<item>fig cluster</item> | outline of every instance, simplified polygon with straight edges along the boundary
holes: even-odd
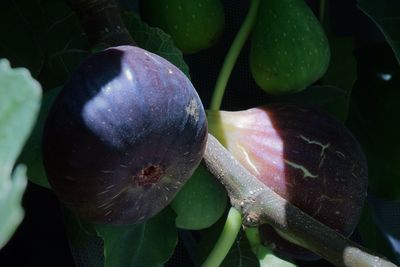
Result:
[[[194,88],[188,78],[176,67],[161,57],[140,48],[129,46],[121,46],[104,50],[89,57],[77,68],[63,88],[52,107],[45,126],[43,138],[43,160],[50,184],[63,203],[83,219],[100,223],[125,224],[141,222],[156,214],[168,204],[194,171],[200,162],[204,152],[207,135],[207,121],[202,104]]]

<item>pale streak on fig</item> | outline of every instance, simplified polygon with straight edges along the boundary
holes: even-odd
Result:
[[[318,196],[318,201],[322,202],[325,199],[331,202],[342,202],[345,200],[341,198],[334,198],[327,196],[329,195],[322,194],[319,198]]]
[[[109,216],[112,212],[112,210],[110,210],[104,214],[106,215],[104,216]]]
[[[306,168],[303,165],[297,164],[291,161],[285,159],[284,162],[290,166],[296,169],[298,169],[302,171],[303,173],[303,178],[307,178],[308,177],[312,178],[316,178],[319,176],[313,174]]]
[[[314,217],[321,211],[322,205],[321,203],[320,203],[317,209],[312,215],[312,217]]]
[[[111,191],[109,190],[106,189],[106,190],[100,192],[95,195],[100,196],[105,194]]]
[[[302,135],[300,135],[299,138],[303,139],[305,141],[309,144],[313,144],[317,145],[321,147],[321,151],[320,156],[323,156],[325,151],[325,149],[327,149],[330,145],[330,143],[328,143],[325,145],[320,142],[312,140]]]
[[[240,148],[242,152],[245,158],[245,159],[251,168],[255,171],[257,175],[260,175],[260,173],[256,167],[251,160],[248,154],[243,146],[242,146],[238,144],[239,150]]]
[[[318,166],[319,170],[322,166],[324,162],[325,158],[325,154],[324,154],[326,149],[330,147],[330,143],[325,144],[325,145],[320,142],[313,140],[310,139],[302,135],[301,135],[298,137],[305,141],[309,144],[313,144],[317,145],[321,147],[321,151],[320,155],[321,159],[319,164]]]
[[[107,190],[112,188],[116,186],[116,184],[113,184],[107,187],[106,188]]]
[[[338,151],[334,152],[340,157],[343,159],[345,159],[346,158],[344,154],[342,152]]]

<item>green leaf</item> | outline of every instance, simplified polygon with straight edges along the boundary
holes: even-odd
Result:
[[[379,253],[388,257],[391,261],[396,262],[396,258],[389,244],[380,230],[375,223],[373,219],[373,212],[370,203],[366,202],[357,227],[358,233],[361,235],[363,247],[364,246],[374,252]]]
[[[54,0],[50,1],[42,1],[42,7],[46,14],[48,21],[46,33],[46,37],[44,41],[46,46],[46,59],[43,70],[40,75],[40,80],[44,88],[53,88],[64,84],[64,83],[71,73],[80,63],[84,59],[91,53],[89,44],[86,36],[83,31],[75,14],[62,0]]]
[[[7,242],[23,218],[23,211],[20,204],[26,185],[25,166],[18,165],[13,172],[15,161],[23,146],[32,128],[39,109],[41,94],[41,87],[31,76],[29,72],[25,69],[11,69],[8,61],[4,59],[0,61],[0,219],[0,249]]]
[[[378,27],[381,31],[392,48],[396,56],[398,62],[400,63],[400,5],[400,1],[396,0],[358,0],[358,6]]]
[[[42,136],[45,123],[52,104],[57,96],[61,90],[61,87],[59,87],[54,89],[46,91],[43,95],[42,102],[40,110],[39,115],[34,128],[20,156],[18,161],[27,165],[28,169],[27,174],[30,181],[36,184],[46,188],[51,188],[46,175],[42,159]]]
[[[347,37],[331,37],[329,38],[331,50],[331,60],[327,71],[322,79],[322,84],[327,85],[332,85],[346,90],[351,91],[352,88],[357,77],[357,63],[354,54],[354,39]]]
[[[183,229],[196,230],[203,229],[209,227],[217,221],[223,214],[225,210],[227,202],[227,195],[225,189],[211,173],[209,173],[205,166],[201,164],[189,180],[185,183],[184,187],[180,190],[172,202],[171,206],[177,214],[176,222],[176,226]]]
[[[39,5],[39,1],[29,0],[2,0],[0,6],[0,36],[3,36],[0,40],[0,58],[8,58],[13,66],[21,67],[26,67],[31,71],[32,75],[36,77],[41,69],[44,61],[44,52],[42,48],[42,38],[44,34],[45,24],[43,11]]]
[[[400,66],[394,56],[390,46],[386,45],[374,45],[362,50],[358,51],[358,78],[352,92],[350,110],[347,125],[361,145],[368,161],[368,181],[370,190],[381,197],[388,199],[400,199],[400,155],[399,151],[400,147],[400,128],[396,126],[400,124],[400,110],[399,101],[400,93],[399,89],[400,83]]]
[[[66,226],[67,235],[72,253],[74,255],[74,259],[77,266],[84,266],[88,267],[90,266],[97,267],[104,266],[103,244],[103,240],[98,236],[94,225],[90,223],[80,220],[76,215],[66,208],[62,207],[63,212]]]
[[[123,17],[126,27],[138,46],[151,52],[157,54],[166,59],[179,68],[188,77],[190,77],[189,73],[189,69],[183,58],[182,52],[176,47],[171,36],[167,34],[159,28],[151,27],[145,23],[141,21],[139,17],[135,13],[129,12],[123,13]]]
[[[168,260],[173,254],[177,241],[177,232],[175,226],[175,214],[171,209],[167,208],[157,215],[144,223],[124,226],[116,226],[96,225],[97,233],[104,239],[105,267],[155,267],[160,266]]]

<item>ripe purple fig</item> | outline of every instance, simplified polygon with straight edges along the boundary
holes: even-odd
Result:
[[[357,225],[367,191],[367,169],[365,157],[358,143],[347,129],[339,122],[320,111],[306,107],[287,104],[271,104],[271,105],[234,112],[208,112],[209,129],[235,157],[242,164],[257,178],[281,196],[316,219],[346,236],[350,235]],[[314,254],[287,241],[291,237],[284,237],[268,225],[264,225],[259,228],[264,243],[277,250],[293,257],[307,259],[315,258]]]
[[[77,68],[63,88],[52,107],[45,126],[43,141],[44,164],[50,184],[63,203],[83,219],[99,223],[128,224],[141,222],[151,217],[167,206],[201,161],[205,147],[207,135],[207,122],[202,103],[188,78],[176,67],[163,58],[139,48],[128,46],[121,46],[104,50],[89,57]]]

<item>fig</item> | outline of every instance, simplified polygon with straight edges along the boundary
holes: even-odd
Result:
[[[144,221],[156,214],[169,204],[179,190],[190,177],[202,159],[207,137],[207,122],[202,103],[193,86],[186,76],[176,67],[161,57],[137,47],[127,46],[118,46],[97,53],[84,60],[71,76],[57,97],[51,109],[45,125],[43,137],[43,157],[45,169],[51,186],[62,202],[84,220],[97,223],[122,224],[130,224]]]
[[[225,111],[213,112],[208,112],[209,129],[248,171],[282,197],[316,219],[344,235],[349,236],[354,230],[358,222],[363,206],[367,190],[367,168],[365,156],[359,144],[349,131],[339,122],[318,110],[309,107],[290,104],[277,103],[243,111],[229,112]],[[306,250],[293,244],[286,245],[291,238],[275,231],[273,235],[269,225],[264,225],[259,228],[264,243],[279,251],[296,258],[314,258],[315,256]]]
[[[326,72],[330,59],[330,50],[328,41],[320,23],[316,18],[312,11],[303,0],[265,0],[260,2],[257,19],[252,36],[250,54],[250,65],[252,75],[258,85],[268,93],[275,95],[279,94],[290,93],[302,90],[317,80]]]
[[[167,33],[171,35],[176,45],[183,53],[188,54],[194,53],[204,49],[208,48],[217,42],[224,28],[225,22],[224,8],[220,0],[188,0],[184,1],[176,0],[146,0],[140,2],[140,13],[143,20],[147,22],[151,26],[158,27],[162,29]]]
[[[224,213],[227,202],[227,196],[226,191],[222,184],[208,171],[204,164],[200,164],[192,176],[179,192],[170,205],[177,215],[176,220],[176,226],[182,229],[193,230],[199,230],[209,227],[218,221]]]

